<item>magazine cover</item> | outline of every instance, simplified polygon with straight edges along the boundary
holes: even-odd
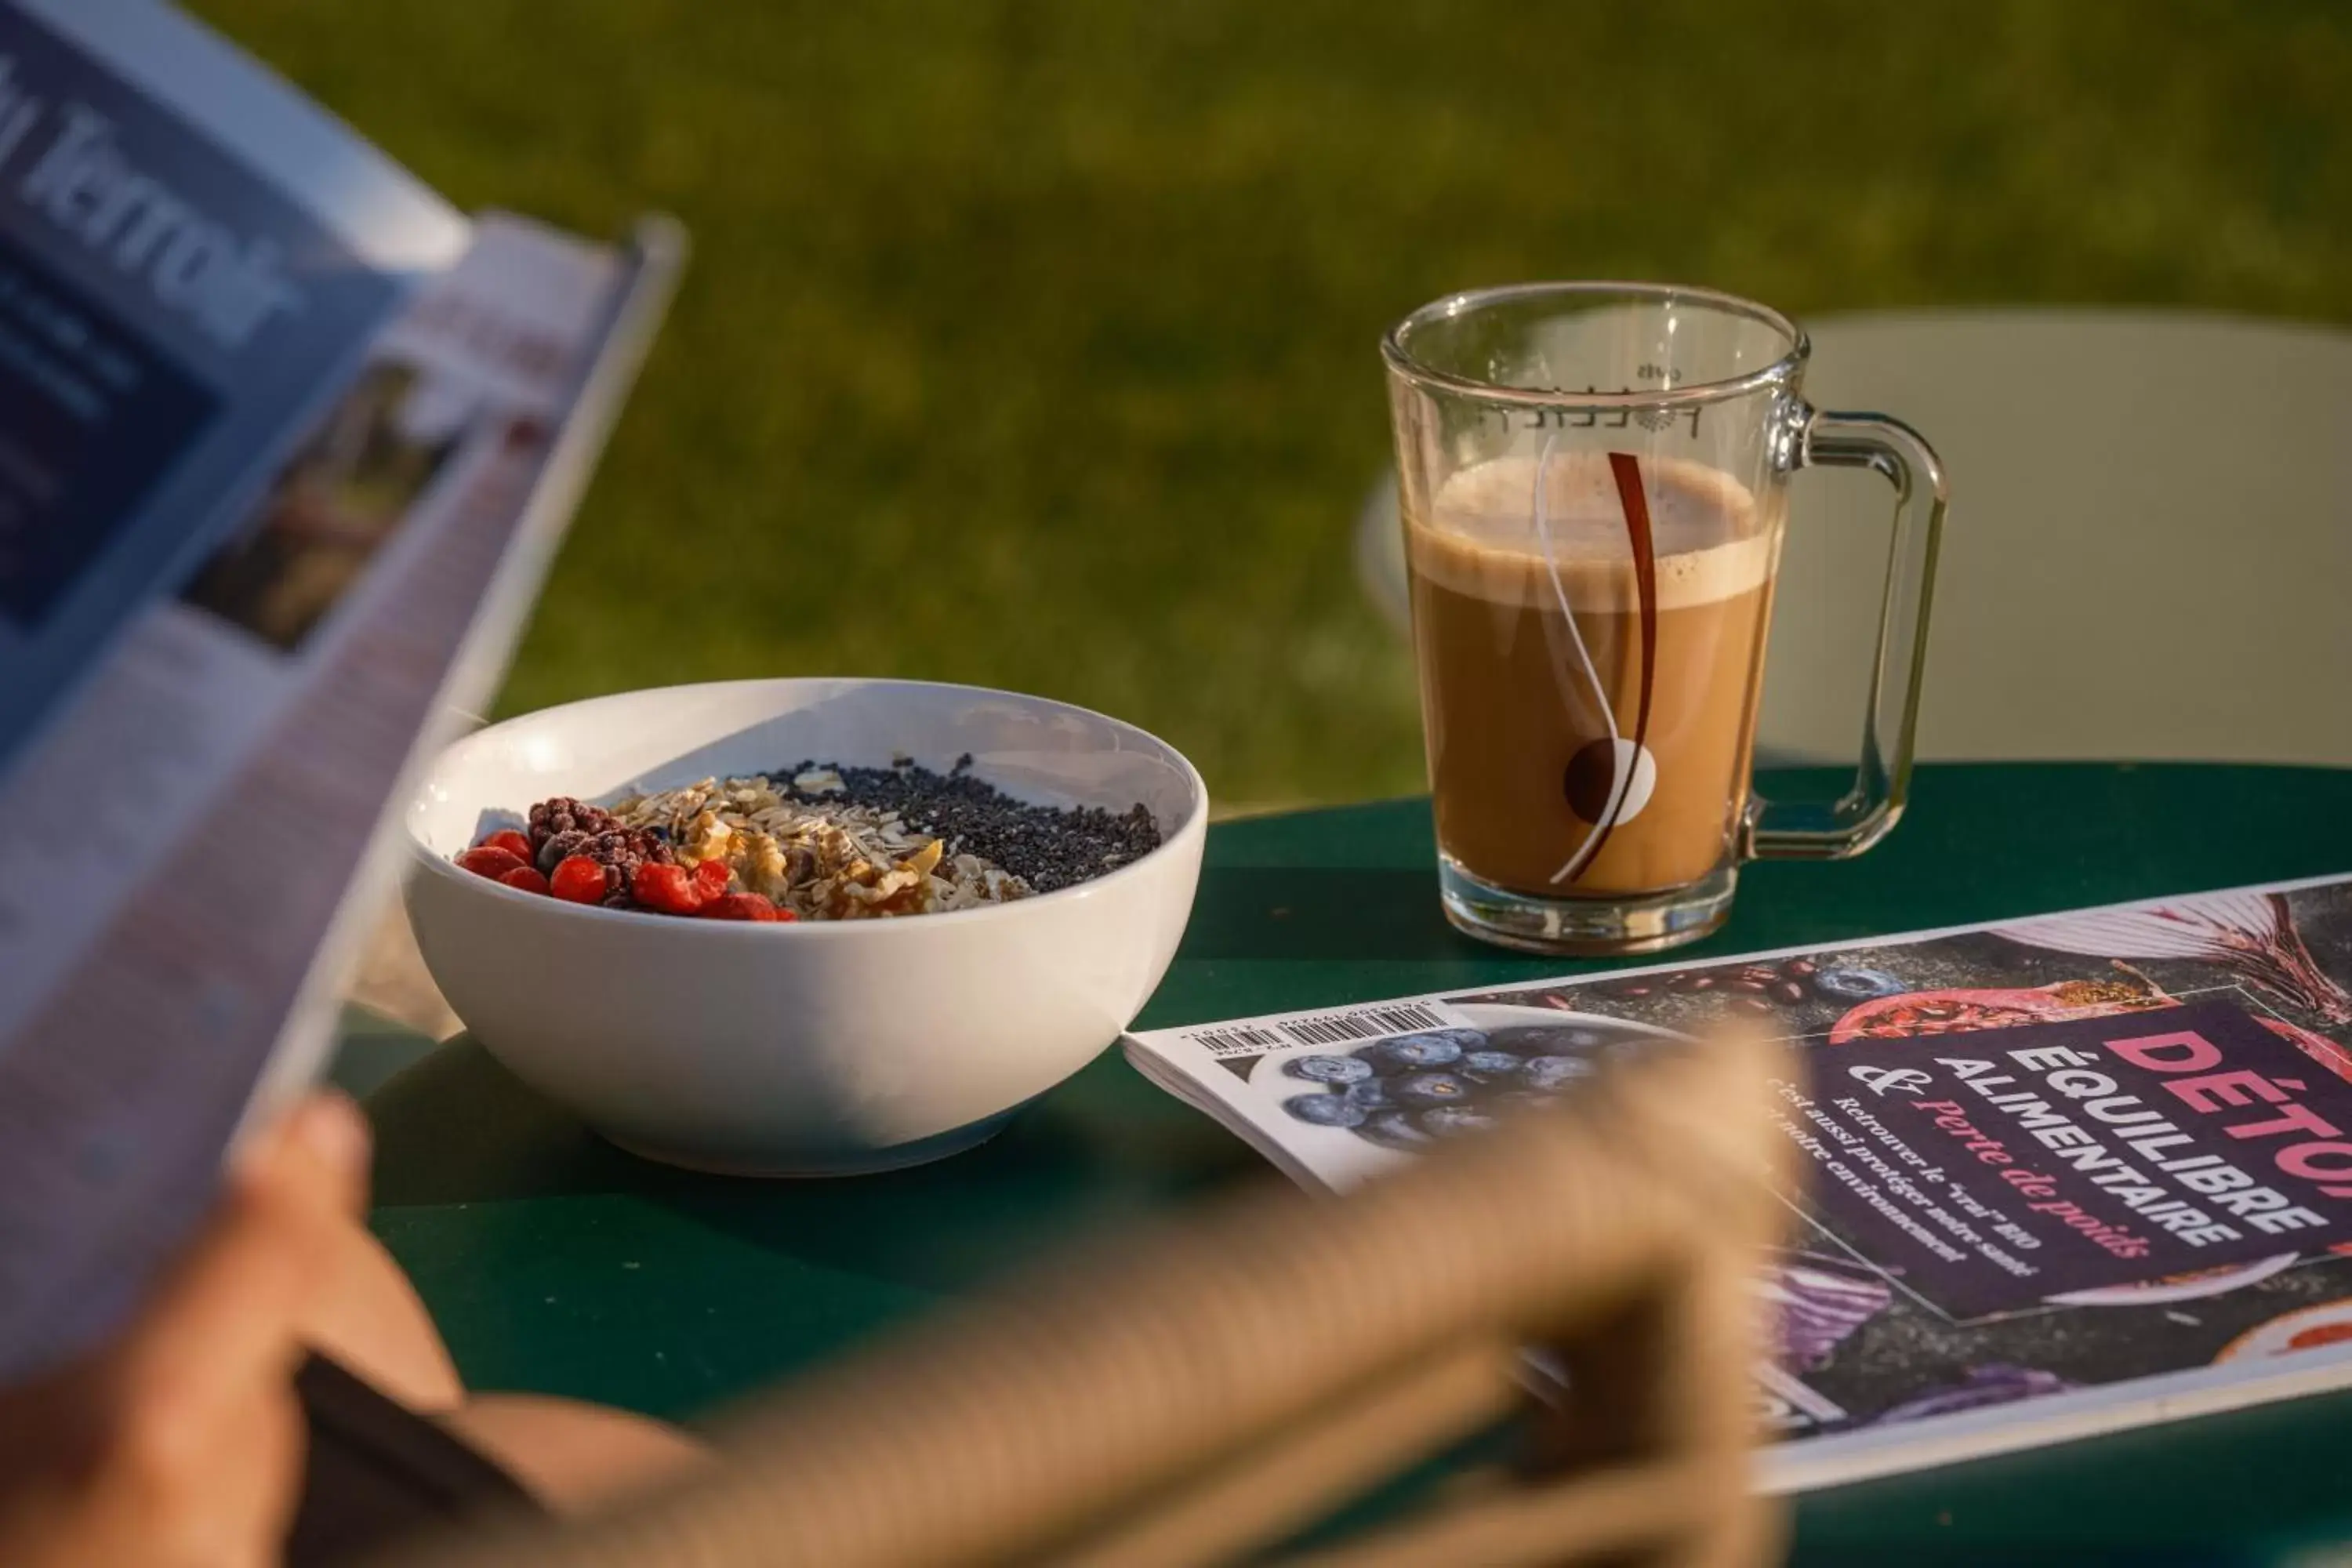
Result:
[[[1767,1485],[1801,1489],[2352,1383],[2352,878],[2192,895],[1862,942],[1138,1034],[1127,1050],[1147,1076],[1223,1121],[1301,1181],[1341,1188],[1531,1100],[1570,1092],[1613,1057],[1695,1035],[1731,1013],[1758,1019],[1801,1047],[1771,1112],[1804,1173],[1788,1246],[1762,1269],[1758,1291],[1775,1325],[1772,1357],[1757,1370],[1765,1424],[1782,1439],[1765,1458]]]

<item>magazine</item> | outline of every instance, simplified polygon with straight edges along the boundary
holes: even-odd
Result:
[[[1769,1113],[1791,1145],[1789,1241],[1762,1265],[1756,1288],[1775,1326],[1756,1389],[1770,1444],[1761,1471],[1772,1489],[1805,1489],[2352,1384],[2352,877],[2205,893],[1855,942],[1137,1033],[1125,1049],[1145,1075],[1231,1128],[1300,1182],[1339,1189],[1391,1168],[1444,1137],[1489,1126],[1514,1103],[1570,1093],[1612,1058],[1696,1036],[1727,1012],[1745,1016],[1797,1047]]]
[[[106,1331],[207,1205],[234,1133],[316,1074],[359,937],[389,896],[396,860],[383,826],[406,769],[487,700],[656,321],[683,255],[675,226],[651,220],[621,246],[593,245],[504,214],[467,219],[233,47],[158,0],[0,0],[0,1379],[42,1365]]]

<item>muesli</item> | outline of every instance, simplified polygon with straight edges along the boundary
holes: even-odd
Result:
[[[1075,884],[1123,865],[1158,847],[1160,834],[1146,806],[1118,814],[1094,807],[1053,807],[1020,802],[972,776],[968,755],[943,774],[900,758],[885,769],[807,762],[770,774],[708,778],[682,787],[625,796],[606,806],[560,796],[532,805],[524,830],[496,831],[457,858],[463,868],[522,890],[614,908],[742,921],[854,920],[940,912],[1000,903]]]

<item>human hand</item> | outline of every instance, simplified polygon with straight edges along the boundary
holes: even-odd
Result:
[[[337,1095],[304,1100],[238,1153],[212,1217],[122,1334],[100,1351],[36,1383],[0,1392],[0,1562],[19,1568],[121,1563],[172,1568],[247,1568],[277,1561],[299,1488],[306,1428],[291,1380],[305,1353],[301,1326],[334,1278],[327,1264],[364,1204],[369,1134],[357,1108]]]

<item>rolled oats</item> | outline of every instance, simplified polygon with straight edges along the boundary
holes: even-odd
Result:
[[[840,775],[829,768],[802,769],[790,782],[796,795],[780,793],[767,776],[709,779],[687,787],[622,799],[609,809],[622,826],[664,835],[684,866],[721,859],[739,886],[808,919],[844,920],[945,911],[1019,899],[1032,890],[1024,879],[972,854],[947,855],[945,840],[910,828],[895,811],[822,798],[844,788]]]

